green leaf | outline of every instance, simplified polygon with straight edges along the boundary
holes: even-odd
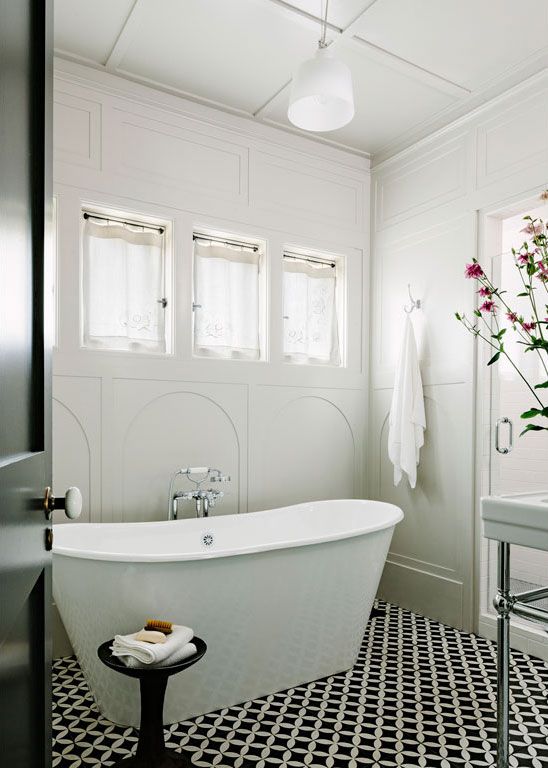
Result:
[[[481,317],[481,313],[478,309],[474,310],[474,315],[478,317]]]
[[[548,388],[548,381],[545,381],[545,382],[535,385],[534,389],[544,389]]]
[[[520,436],[524,435],[526,432],[533,431],[539,431],[548,430],[548,427],[543,427],[538,425],[532,424],[528,424],[525,428],[520,434]]]
[[[501,353],[499,350],[489,361],[487,364],[489,366],[493,364],[499,360]]]
[[[491,337],[496,340],[500,342],[507,329],[505,328],[504,328],[501,330],[496,334],[492,334]]]
[[[526,297],[530,294],[527,291],[526,292],[522,292],[517,294],[518,297]]]
[[[461,321],[462,319],[461,315],[457,312],[455,312],[455,316],[457,320]]]
[[[537,416],[541,416],[548,417],[548,407],[543,407],[542,409],[532,408],[525,412],[521,414],[521,418],[524,419],[533,418]]]

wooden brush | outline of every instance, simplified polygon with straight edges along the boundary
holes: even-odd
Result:
[[[144,629],[147,631],[156,631],[161,632],[166,635],[171,634],[173,625],[171,622],[159,620],[152,619],[148,619],[146,625]]]

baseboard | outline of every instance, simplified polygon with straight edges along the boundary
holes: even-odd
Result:
[[[454,580],[388,560],[385,566],[379,589],[378,596],[382,599],[396,604],[421,615],[426,616],[458,629],[470,629],[466,625],[463,613],[463,583]]]
[[[512,648],[544,661],[548,663],[548,632],[529,625],[527,626],[512,619],[510,637],[510,643]],[[496,617],[486,613],[480,614],[478,630],[479,635],[490,640],[496,640]]]

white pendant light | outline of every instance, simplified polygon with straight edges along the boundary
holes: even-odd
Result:
[[[325,132],[340,128],[349,123],[354,115],[354,104],[351,71],[345,63],[335,58],[327,46],[326,38],[328,0],[327,0],[322,36],[319,42],[319,48],[314,57],[301,64],[292,83],[288,115],[289,120],[297,127],[309,131]]]

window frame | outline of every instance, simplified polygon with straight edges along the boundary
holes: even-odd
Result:
[[[132,211],[114,206],[109,206],[81,201],[80,208],[79,239],[80,244],[79,265],[79,318],[78,343],[79,349],[87,354],[103,354],[151,358],[160,358],[173,357],[175,353],[174,344],[174,319],[175,315],[174,298],[173,222],[164,218]],[[120,220],[146,227],[163,228],[162,268],[163,278],[163,297],[167,299],[167,304],[164,310],[164,332],[165,350],[130,349],[88,346],[85,342],[84,267],[84,245],[86,212],[92,220],[94,215],[103,218],[110,218],[114,224]]]

